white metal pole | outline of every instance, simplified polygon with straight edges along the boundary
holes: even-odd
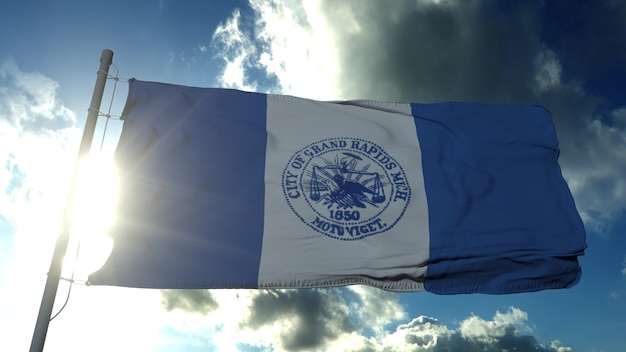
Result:
[[[113,51],[104,48],[101,55],[100,64],[95,85],[81,142],[72,180],[63,215],[61,229],[57,239],[47,278],[29,352],[39,352],[43,351],[45,341],[60,278],[63,259],[66,253],[72,226],[72,206],[77,190],[77,181],[80,164],[89,154],[95,129],[110,65],[113,57]]]

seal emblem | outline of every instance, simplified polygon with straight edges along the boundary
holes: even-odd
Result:
[[[310,144],[298,151],[291,157],[282,174],[282,185],[285,198],[292,211],[309,227],[329,237],[342,240],[357,240],[388,231],[402,218],[410,199],[411,191],[404,171],[398,162],[378,145],[367,140],[347,137],[340,137],[323,140]]]

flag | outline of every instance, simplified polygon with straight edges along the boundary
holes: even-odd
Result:
[[[323,102],[287,96],[211,88],[199,88],[132,80],[123,116],[124,125],[114,158],[120,170],[121,188],[116,221],[110,230],[115,245],[103,268],[89,276],[90,284],[151,288],[299,288],[365,284],[392,291],[428,291],[440,294],[475,293],[498,294],[570,287],[580,279],[578,259],[586,247],[583,225],[557,161],[559,150],[550,112],[538,105],[494,105],[463,103],[409,104],[368,101]]]

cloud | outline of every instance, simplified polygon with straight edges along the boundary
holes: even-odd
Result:
[[[0,200],[0,215],[16,226],[17,235],[14,240],[17,246],[31,247],[35,242],[46,243],[50,241],[50,229],[56,229],[68,188],[75,155],[72,151],[77,151],[80,130],[76,127],[76,116],[57,97],[58,83],[36,72],[22,72],[13,61],[0,62],[0,146],[0,188],[4,192]]]
[[[342,95],[352,97],[357,94],[362,97],[387,100],[431,102],[443,100],[464,100],[486,102],[510,102],[525,91],[532,83],[534,75],[526,74],[533,71],[536,55],[543,49],[537,38],[535,25],[528,15],[507,17],[487,1],[447,2],[398,2],[395,6],[373,1],[367,2],[350,1],[338,3],[327,2],[321,8],[340,44],[338,54]],[[352,21],[360,24],[361,31],[353,32],[341,28],[343,13],[352,13]]]
[[[375,334],[380,334],[390,324],[407,318],[405,308],[400,304],[398,295],[393,293],[368,286],[356,285],[348,288],[354,295],[355,299],[349,304],[350,310],[355,315],[356,321],[364,322],[364,325],[358,327],[363,329],[370,330]]]
[[[490,321],[477,316],[472,316],[462,321],[458,329],[450,329],[435,318],[423,316],[417,317],[407,324],[399,325],[396,330],[378,341],[374,350],[381,351],[495,351],[568,351],[568,347],[559,347],[560,342],[556,341],[551,342],[551,347],[546,347],[539,343],[533,336],[524,333],[533,331],[527,324],[527,314],[516,307],[512,307],[505,313],[497,312]]]
[[[621,278],[618,280],[619,282],[618,286],[613,289],[609,294],[609,295],[612,299],[617,300],[622,299],[622,298],[626,292],[626,286],[623,284],[626,283],[626,255],[624,255],[623,258],[622,262],[620,264],[620,268],[617,270],[620,270]]]
[[[461,325],[459,330],[462,336],[467,339],[480,339],[486,337],[490,338],[486,342],[492,342],[491,338],[505,336],[512,328],[518,330],[514,327],[521,326],[527,321],[528,317],[526,313],[516,308],[510,308],[507,313],[503,313],[497,312],[492,321],[486,321],[476,316],[471,317],[465,320]]]
[[[550,342],[550,349],[556,352],[572,352],[573,350],[573,349],[569,347],[561,346],[559,345],[561,344],[559,340],[554,340]]]
[[[66,107],[57,95],[58,83],[38,72],[24,72],[11,60],[0,61],[0,222],[11,224],[2,228],[9,232],[0,234],[11,248],[3,248],[9,255],[0,255],[1,278],[0,287],[5,302],[30,302],[34,304],[5,305],[1,307],[0,330],[12,337],[15,344],[29,340],[33,321],[43,288],[42,273],[46,272],[63,209],[81,131],[75,127],[76,115]],[[16,347],[8,349],[20,350],[24,348]]]
[[[613,107],[607,112],[604,97],[586,92],[584,82],[591,69],[581,69],[582,65],[595,66],[595,62],[605,60],[602,50],[596,51],[584,61],[577,62],[576,77],[563,67],[563,59],[571,62],[571,50],[544,39],[543,35],[554,27],[539,20],[550,8],[540,2],[525,2],[506,5],[488,0],[460,1],[397,1],[392,3],[376,1],[350,0],[340,2],[327,0],[307,2],[268,0],[251,0],[253,13],[246,16],[237,11],[228,21],[217,29],[213,37],[214,47],[225,61],[224,73],[220,79],[226,86],[274,91],[318,99],[345,99],[366,98],[396,101],[433,102],[455,100],[492,103],[524,103],[539,102],[552,112],[560,141],[563,172],[573,192],[580,212],[589,230],[599,234],[608,234],[614,221],[626,211],[626,181],[620,176],[626,174],[626,142],[624,106]],[[615,16],[607,16],[612,25],[605,24],[598,29],[600,34],[609,27],[620,33],[626,30],[626,25]],[[619,36],[607,35],[593,48],[622,47]],[[611,8],[611,1],[598,3],[605,10]],[[585,38],[595,37],[592,25]],[[262,77],[271,78],[264,86]]]
[[[203,340],[207,348],[215,348],[224,351],[255,350],[288,351],[357,351],[364,352],[445,351],[555,351],[564,352],[572,350],[556,340],[540,343],[533,335],[537,333],[528,323],[528,314],[519,308],[511,307],[505,312],[496,312],[490,320],[474,315],[464,319],[455,327],[450,327],[433,317],[421,316],[409,319],[405,308],[399,304],[397,294],[363,286],[341,288],[294,290],[223,290],[199,291],[176,290],[162,291],[167,318],[173,331],[178,331],[194,345]],[[183,314],[187,312],[200,312],[204,314]]]
[[[218,58],[222,58],[225,62],[225,66],[221,75],[218,79],[219,84],[226,87],[242,89],[251,91],[256,89],[256,84],[245,77],[244,67],[250,69],[255,66],[253,58],[257,51],[253,38],[243,32],[240,25],[241,15],[239,10],[235,10],[230,18],[224,23],[219,25],[216,29],[213,35],[213,44],[216,48],[218,53]]]
[[[78,136],[78,131],[75,127],[76,118],[74,113],[65,107],[55,94],[59,84],[38,73],[23,72],[12,61],[5,61],[0,64],[0,137],[2,141],[0,147],[0,187],[6,194],[0,198],[0,214],[13,222],[20,222],[26,216],[35,216],[30,205],[50,206],[46,202],[59,196],[58,190],[66,189],[69,180],[68,173],[62,171],[69,161],[66,152]]]
[[[441,340],[449,339],[453,332],[435,318],[423,316],[419,316],[406,324],[399,325],[394,333],[392,333],[382,339],[382,344],[393,350],[409,349],[431,349],[436,347]]]
[[[258,330],[264,327],[278,328],[277,337],[281,348],[287,351],[297,351],[314,349],[322,347],[329,341],[335,340],[340,336],[354,330],[354,326],[350,319],[346,305],[337,290],[328,289],[324,290],[310,289],[312,290],[276,290],[266,291],[253,297],[250,307],[250,315],[240,324],[240,328]]]
[[[338,94],[335,78],[339,68],[336,61],[336,51],[332,33],[325,19],[319,11],[317,2],[251,0],[250,5],[254,13],[253,17],[242,15],[240,11],[234,11],[231,17],[214,31],[212,45],[217,52],[217,56],[226,62],[218,81],[223,86],[249,90],[263,90],[277,93],[286,92],[296,95],[321,99],[336,99]]]
[[[536,58],[535,82],[537,92],[541,93],[553,89],[558,88],[561,84],[562,66],[555,53],[549,50],[544,51],[539,53]]]
[[[162,306],[168,311],[172,311],[178,309],[186,312],[193,313],[207,314],[218,308],[218,304],[210,290],[161,290],[162,299]]]

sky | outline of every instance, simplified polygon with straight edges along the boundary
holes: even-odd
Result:
[[[422,103],[450,101],[489,103],[540,103],[552,112],[561,148],[559,162],[586,227],[588,248],[580,261],[584,273],[579,284],[569,289],[493,296],[483,294],[440,296],[428,293],[393,293],[362,286],[303,290],[153,290],[73,285],[67,306],[50,324],[45,351],[545,351],[626,351],[626,96],[626,2],[617,0],[577,1],[408,0],[404,1],[346,0],[286,0],[178,1],[172,0],[48,1],[24,0],[0,4],[0,146],[0,351],[22,351],[28,349],[99,64],[100,52],[107,47],[115,52],[111,74],[122,79],[109,81],[101,111],[120,115],[127,90],[126,78],[207,87],[224,87],[326,100],[363,99]],[[110,161],[123,122],[99,120],[93,152]],[[86,216],[88,230],[106,210],[101,199]],[[96,187],[104,198],[113,176],[103,171]],[[68,295],[69,284],[60,282],[55,309],[57,313]]]

